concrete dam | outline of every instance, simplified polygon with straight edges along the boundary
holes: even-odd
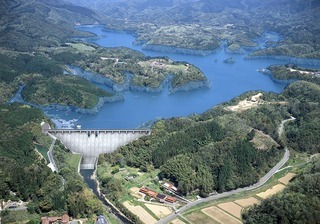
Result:
[[[71,129],[47,129],[46,132],[53,136],[59,140],[70,150],[74,153],[78,153],[82,155],[82,159],[80,169],[94,169],[96,165],[99,154],[112,153],[119,147],[131,142],[143,136],[150,135],[151,131],[150,129],[138,130],[93,130]]]

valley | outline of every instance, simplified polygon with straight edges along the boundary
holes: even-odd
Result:
[[[132,1],[116,0],[108,1],[96,0],[90,4],[86,1],[62,0],[3,0],[0,7],[0,156],[0,223],[39,223],[49,217],[88,224],[103,220],[113,223],[242,223],[274,223],[281,222],[319,223],[319,128],[320,124],[319,51],[319,2],[315,0],[300,1],[274,0],[258,2],[251,0],[221,2],[214,0],[136,0]],[[96,170],[78,170],[84,155],[73,153],[62,140],[51,139],[41,125],[45,123],[69,133],[67,129],[74,128],[86,139],[85,148],[92,148],[103,134],[95,130],[107,129],[128,130],[147,128],[151,130],[148,134],[119,147],[113,152],[100,154],[97,162],[91,164]],[[111,142],[112,148],[120,141],[115,138]]]

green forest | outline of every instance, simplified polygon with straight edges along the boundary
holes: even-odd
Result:
[[[320,74],[320,69],[315,69],[300,67],[294,64],[287,64],[285,65],[272,65],[267,68],[271,73],[272,76],[277,79],[282,80],[302,80],[311,82],[315,83],[319,85],[320,83],[320,79],[319,72]]]
[[[196,190],[200,191],[200,196],[205,196],[215,190],[220,192],[246,186],[254,183],[274,165],[283,154],[283,150],[272,145],[267,150],[259,150],[255,148],[252,141],[255,136],[255,130],[260,130],[277,139],[277,129],[282,120],[289,117],[288,107],[277,104],[268,104],[240,113],[232,113],[225,109],[226,104],[216,107],[200,115],[194,115],[189,117],[173,118],[159,121],[154,125],[152,134],[120,148],[114,153],[110,155],[104,155],[99,162],[107,161],[120,166],[126,165],[140,168],[141,170],[160,169],[159,179],[168,179],[177,185],[181,193],[186,195]],[[282,97],[267,92],[264,96],[266,101],[278,101]],[[254,94],[247,93],[229,104],[234,103],[239,100]]]
[[[266,223],[270,224],[285,223],[320,223],[320,160],[316,159],[311,168],[309,167],[302,173],[294,178],[289,184],[284,191],[267,199],[262,201],[260,205],[256,205],[252,208],[245,212],[242,216],[245,224],[251,224]]]
[[[13,104],[9,105],[0,105],[0,127],[1,131],[0,144],[0,196],[1,200],[21,200],[28,202],[27,209],[30,214],[37,213],[52,215],[57,215],[67,213],[74,217],[91,217],[102,213],[102,207],[101,203],[86,186],[81,177],[68,163],[70,157],[70,153],[61,143],[57,143],[54,147],[54,154],[55,160],[60,171],[59,174],[52,172],[47,166],[47,162],[36,150],[34,145],[40,145],[48,149],[52,140],[41,132],[40,122],[48,120],[41,111],[21,104]],[[12,219],[10,212],[5,212],[1,215],[3,224]],[[63,186],[62,177],[66,181]]]
[[[160,190],[158,181],[170,181],[176,185],[180,194],[186,196],[198,195],[205,197],[215,191],[222,192],[247,186],[255,183],[275,165],[282,157],[284,152],[283,147],[287,146],[292,152],[296,151],[310,155],[320,152],[319,119],[320,103],[320,90],[319,85],[305,81],[297,81],[287,86],[281,94],[262,92],[260,105],[243,111],[233,112],[227,108],[236,105],[242,100],[249,99],[259,92],[251,92],[245,93],[226,103],[217,106],[201,114],[194,114],[187,117],[164,119],[156,122],[152,128],[152,134],[141,138],[125,146],[120,147],[113,154],[100,155],[98,170],[102,192],[132,218],[136,221],[136,217],[128,212],[121,202],[128,200],[127,183],[117,175],[119,168],[127,169],[131,167],[143,172],[156,174],[152,182],[146,185]],[[299,220],[299,223],[319,223],[319,201],[318,188],[319,160],[312,167],[307,165],[306,171],[294,179],[285,192],[266,200],[243,214],[244,223],[296,223],[292,220]],[[292,116],[296,119],[285,124],[285,132],[280,137],[278,132],[280,123]],[[261,148],[255,144],[262,140],[267,147]],[[111,175],[104,171],[105,166],[112,170]],[[262,132],[265,137],[260,137]]]

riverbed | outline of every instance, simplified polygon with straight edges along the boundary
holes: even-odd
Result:
[[[201,113],[220,103],[225,102],[245,92],[254,90],[269,91],[277,93],[281,92],[287,84],[278,82],[267,75],[264,75],[256,71],[260,68],[265,68],[272,64],[283,64],[289,62],[285,60],[265,59],[245,60],[246,54],[234,54],[228,53],[221,49],[215,53],[206,56],[188,55],[172,53],[168,53],[144,50],[142,46],[132,45],[135,39],[133,35],[129,34],[103,30],[103,26],[77,26],[76,30],[87,31],[95,34],[96,38],[90,38],[82,39],[82,41],[96,44],[105,47],[115,47],[124,46],[141,52],[148,56],[156,57],[159,56],[165,56],[178,61],[185,61],[193,64],[202,70],[211,83],[211,87],[184,92],[177,92],[169,95],[168,86],[161,93],[149,93],[134,91],[127,91],[119,93],[125,97],[123,101],[110,103],[106,103],[97,114],[91,115],[80,114],[71,110],[65,110],[53,109],[44,111],[52,117],[65,120],[74,125],[81,125],[82,128],[115,129],[127,129],[138,128],[152,120],[189,115],[193,113]],[[270,37],[273,41],[278,38],[277,35],[266,35],[259,39],[261,48]],[[222,62],[226,59],[231,57],[235,58],[235,63],[229,64]],[[109,89],[108,87],[100,85],[101,88]]]

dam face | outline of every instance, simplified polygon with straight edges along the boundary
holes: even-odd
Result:
[[[68,130],[64,129],[48,129],[47,132],[52,135],[58,139],[69,149],[74,153],[82,154],[82,160],[80,169],[94,169],[99,154],[111,153],[114,152],[117,148],[135,140],[143,136],[151,134],[151,130],[82,130],[72,129]]]

